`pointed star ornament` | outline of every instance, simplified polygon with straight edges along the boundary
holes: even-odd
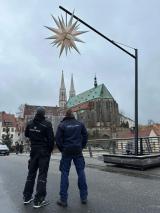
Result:
[[[67,23],[67,15],[65,22],[62,16],[57,19],[52,15],[52,17],[57,26],[57,28],[55,28],[44,26],[48,29],[54,33],[55,34],[45,39],[49,39],[53,40],[51,44],[54,46],[59,47],[60,47],[60,51],[59,56],[60,57],[64,49],[65,51],[67,56],[68,50],[71,51],[71,49],[74,49],[80,54],[75,42],[80,42],[84,43],[83,41],[76,37],[79,36],[81,34],[88,32],[86,31],[78,31],[79,27],[78,21],[74,22],[73,23],[73,18],[74,12],[73,12],[69,21]]]

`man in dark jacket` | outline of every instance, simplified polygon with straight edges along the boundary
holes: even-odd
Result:
[[[29,169],[27,178],[23,194],[24,196],[24,204],[26,204],[30,203],[33,199],[32,200],[32,195],[34,187],[35,179],[37,174],[37,170],[39,170],[38,178],[37,183],[36,194],[34,200],[34,208],[38,208],[47,204],[46,200],[45,202],[47,176],[49,165],[51,153],[54,147],[54,135],[51,122],[45,120],[45,110],[43,107],[39,107],[37,110],[36,114],[34,119],[30,121],[26,128],[25,132],[25,136],[29,138],[31,143],[31,147],[30,158],[28,168]]]
[[[60,200],[57,201],[57,204],[61,206],[66,207],[67,206],[68,190],[69,182],[68,178],[72,160],[73,160],[78,176],[78,185],[80,193],[81,202],[84,204],[88,203],[87,202],[87,197],[88,193],[86,180],[85,171],[84,173],[85,163],[84,158],[82,152],[83,148],[85,147],[87,142],[88,136],[86,129],[83,123],[77,121],[73,115],[71,110],[68,110],[65,117],[58,127],[56,135],[56,144],[62,154],[62,157],[60,163],[61,178],[60,189]]]

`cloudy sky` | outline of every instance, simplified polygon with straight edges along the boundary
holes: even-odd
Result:
[[[77,45],[81,53],[81,56],[74,51],[66,57],[64,53],[59,60],[59,50],[50,46],[49,41],[44,39],[52,34],[50,31],[43,27],[44,25],[56,27],[50,15],[52,14],[56,17],[62,14],[65,15],[59,8],[59,4],[71,11],[75,10],[75,14],[111,39],[139,49],[139,119],[140,123],[146,123],[151,119],[156,122],[160,122],[160,45],[160,15],[159,11],[160,5],[160,0],[147,0],[114,0],[110,1],[106,0],[84,0],[79,1],[57,0],[29,0],[25,1],[19,0],[0,0],[0,111],[4,111],[16,113],[20,105],[25,103],[39,105],[48,105],[53,106],[58,105],[58,101],[61,72],[64,70],[65,81],[68,93],[71,75],[73,73],[74,77],[76,93],[80,93],[93,87],[93,79],[96,72],[98,84],[104,83],[119,105],[119,110],[126,115],[134,119],[134,59],[129,56],[93,32],[90,31],[80,37],[86,43]],[[85,26],[81,25],[81,30],[88,30]],[[127,50],[132,52],[132,48]]]

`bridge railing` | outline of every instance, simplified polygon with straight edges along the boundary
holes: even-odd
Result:
[[[87,149],[88,149],[90,157],[94,156],[92,155],[113,154],[133,155],[135,155],[135,142],[134,138],[116,138],[114,139],[93,139],[88,141]],[[155,153],[156,154],[160,153],[160,137],[140,137],[138,141],[138,154],[141,155],[151,154]]]

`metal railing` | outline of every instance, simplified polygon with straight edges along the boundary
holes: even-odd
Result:
[[[133,138],[116,138],[114,139],[96,139],[88,140],[88,141],[86,149],[84,149],[85,156],[94,157],[102,157],[104,153],[105,154],[110,154],[135,155],[135,139]],[[158,154],[159,153],[160,155],[160,137],[142,137],[138,139],[138,155]],[[29,143],[24,143],[24,152],[30,152]],[[58,153],[58,149],[56,149],[55,152],[57,151]]]
[[[97,139],[89,140],[88,143],[87,147],[89,152],[90,157],[94,156],[94,155],[110,154],[116,154],[131,155],[135,155],[135,139],[133,138],[116,138],[114,139]],[[142,137],[138,139],[138,155],[158,154],[159,152],[160,154],[160,137]]]

